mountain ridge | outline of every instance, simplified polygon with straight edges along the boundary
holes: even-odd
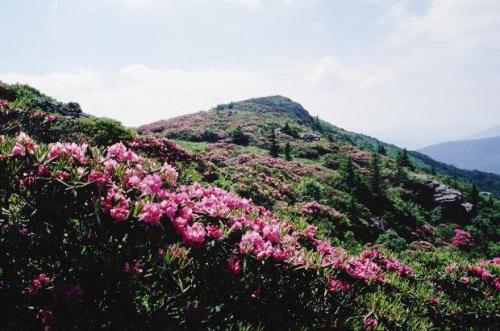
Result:
[[[500,174],[500,142],[500,136],[478,139],[462,140],[445,142],[425,147],[418,151],[435,159],[450,164],[463,169],[472,170],[478,170],[491,173]]]
[[[290,141],[299,157],[314,158],[320,159],[331,151],[331,143],[341,146],[351,145],[362,150],[376,152],[380,145],[386,149],[388,155],[394,158],[402,149],[396,146],[366,135],[347,131],[321,119],[312,116],[298,103],[286,97],[280,96],[270,96],[259,98],[255,98],[219,105],[209,110],[158,121],[138,127],[138,132],[160,134],[168,138],[195,142],[206,141],[213,142],[230,140],[232,134],[238,127],[251,138],[250,144],[266,149],[267,139],[271,129],[278,129],[277,134],[285,134],[286,138],[282,142]],[[418,152],[409,152],[410,157],[419,168],[453,178],[457,177],[475,183],[480,190],[500,194],[500,176],[485,172],[464,170],[432,159]],[[293,132],[285,133],[289,129]],[[288,124],[288,129],[284,127]]]

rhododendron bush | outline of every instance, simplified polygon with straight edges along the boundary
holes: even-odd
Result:
[[[444,323],[451,327],[476,323],[460,315],[481,310],[484,325],[496,324],[499,282],[497,259],[472,266],[459,265],[447,266],[445,275],[441,277],[446,260],[434,265],[439,274],[427,276],[381,250],[371,247],[355,257],[317,237],[315,226],[300,227],[279,218],[270,211],[236,195],[216,187],[205,187],[197,183],[179,182],[180,175],[171,162],[177,158],[169,152],[167,158],[149,159],[136,152],[151,149],[154,141],[147,139],[115,144],[105,149],[71,143],[38,144],[22,133],[15,139],[1,137],[0,145],[0,200],[2,211],[0,218],[0,294],[2,327],[11,328],[80,329],[115,328],[185,329],[252,325],[278,329],[315,328],[425,328]],[[458,298],[448,287],[475,293],[473,298]],[[419,288],[413,297],[406,292],[411,283]],[[426,298],[431,290],[440,296],[428,301],[417,299]],[[421,272],[426,264],[418,262],[415,267]],[[406,311],[395,316],[393,311]]]

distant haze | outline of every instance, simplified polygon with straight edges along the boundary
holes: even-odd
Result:
[[[213,107],[218,104],[254,97],[281,94],[299,102],[311,113],[345,129],[367,133],[412,149],[441,141],[461,138],[500,123],[500,3],[489,0],[409,0],[405,1],[359,0],[86,0],[61,1],[16,0],[2,2],[1,34],[0,81],[28,83],[63,101],[78,101],[87,113],[120,119],[127,125],[133,126]]]

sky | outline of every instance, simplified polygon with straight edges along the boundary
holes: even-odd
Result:
[[[135,126],[196,111],[209,109],[218,104],[255,97],[280,94],[299,102],[312,114],[343,128],[371,135],[413,149],[444,140],[461,138],[500,123],[500,0],[146,0],[0,0],[0,81],[27,83],[62,101],[78,101],[86,113],[118,119],[128,126]]]

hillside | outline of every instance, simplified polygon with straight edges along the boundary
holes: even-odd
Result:
[[[281,143],[290,142],[295,158],[306,159],[322,165],[334,156],[339,148],[354,150],[362,150],[376,152],[382,145],[388,156],[395,158],[401,149],[368,136],[347,131],[312,116],[299,104],[287,98],[279,96],[268,97],[253,99],[218,106],[210,110],[157,122],[139,127],[138,131],[142,133],[159,133],[163,136],[184,141],[205,142],[229,141],[237,128],[241,129],[245,135],[250,138],[248,144],[266,149],[270,132],[274,127]],[[491,192],[500,195],[500,176],[480,171],[470,171],[459,169],[441,162],[437,162],[417,152],[409,152],[410,157],[415,165],[419,168],[450,179],[474,183],[482,191]]]
[[[236,102],[206,111],[140,127],[137,132],[109,119],[66,113],[67,106],[25,85],[0,86],[0,260],[0,324],[6,329],[174,329],[295,330],[299,329],[388,330],[494,329],[500,322],[500,200],[494,195],[482,194],[466,179],[472,172],[459,170],[366,136],[348,132],[311,116],[304,108],[289,99],[278,96]]]
[[[426,147],[418,151],[429,156],[436,160],[450,164],[462,169],[477,170],[493,173],[500,174],[500,136],[473,140],[465,140],[446,142]]]

